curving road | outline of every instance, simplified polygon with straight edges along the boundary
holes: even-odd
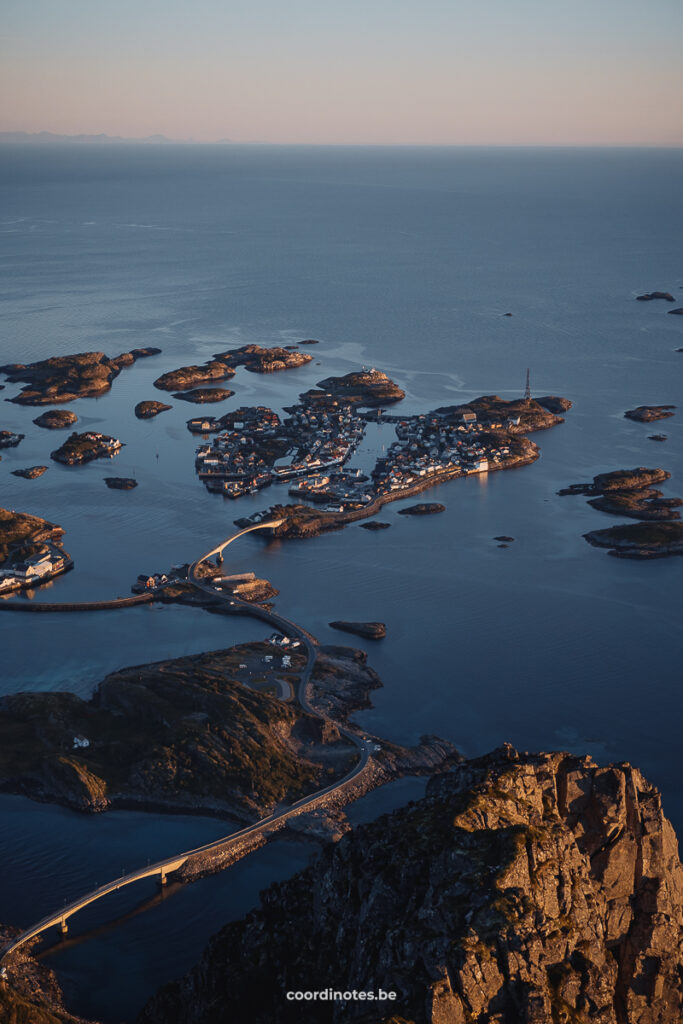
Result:
[[[6,946],[0,955],[0,965],[14,951],[28,941],[50,928],[58,926],[64,934],[68,930],[67,919],[81,909],[107,895],[139,880],[158,875],[163,885],[168,874],[179,869],[191,858],[221,848],[227,851],[232,844],[240,844],[245,838],[270,829],[275,823],[282,822],[348,784],[364,770],[370,757],[371,745],[369,741],[345,728],[310,704],[308,689],[318,653],[318,643],[312,635],[292,621],[269,610],[218,591],[206,580],[197,577],[197,570],[202,563],[243,535],[258,529],[272,528],[282,523],[280,518],[247,528],[232,536],[192,563],[188,571],[188,580],[194,586],[227,603],[234,612],[258,617],[285,634],[298,637],[307,649],[307,661],[300,675],[297,697],[302,708],[317,717],[334,724],[340,733],[359,749],[359,759],[356,765],[341,779],[314,793],[300,799],[291,805],[229,835],[124,875],[88,893],[66,905],[60,910],[48,915],[20,934],[13,942]]]

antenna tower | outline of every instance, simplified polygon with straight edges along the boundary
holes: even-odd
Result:
[[[527,403],[531,401],[530,378],[530,371],[528,367],[526,373],[525,400]]]

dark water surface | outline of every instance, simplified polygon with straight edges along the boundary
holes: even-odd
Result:
[[[152,422],[137,422],[132,409],[140,399],[162,397],[151,385],[160,373],[240,343],[287,344],[307,336],[321,339],[309,366],[268,378],[239,370],[230,386],[237,393],[217,411],[259,402],[279,409],[324,376],[376,364],[408,391],[402,409],[418,411],[484,394],[518,397],[529,365],[534,393],[567,395],[575,403],[563,426],[535,435],[543,454],[533,467],[443,485],[428,496],[447,505],[445,514],[424,519],[398,517],[399,502],[382,511],[392,529],[374,534],[357,526],[309,541],[269,544],[250,536],[231,549],[232,566],[268,576],[281,591],[276,606],[327,642],[349,642],[326,626],[336,617],[386,621],[388,638],[367,648],[384,685],[360,720],[368,728],[402,743],[436,732],[476,755],[508,739],[522,749],[570,749],[603,760],[630,760],[661,788],[666,810],[680,831],[683,821],[679,756],[682,560],[639,563],[613,559],[584,543],[582,532],[619,522],[555,491],[606,469],[659,464],[673,474],[664,492],[683,495],[682,414],[655,426],[625,421],[622,411],[640,404],[681,403],[683,318],[667,316],[669,303],[633,301],[642,290],[667,289],[683,304],[681,151],[320,149],[253,147],[0,148],[3,361],[23,361],[90,348],[112,355],[141,345],[159,345],[164,354],[123,371],[106,397],[72,403],[81,425],[117,435],[127,444],[115,461],[68,469],[48,460],[63,434],[34,427],[35,410],[2,403],[0,426],[27,434],[20,447],[1,453],[0,503],[60,522],[77,568],[43,593],[46,601],[126,595],[136,574],[189,559],[232,531],[232,519],[285,497],[280,487],[233,504],[206,492],[193,475],[194,438],[184,429],[193,407],[181,402]],[[151,991],[196,960],[210,933],[254,904],[259,888],[305,863],[311,847],[280,840],[220,875],[169,895],[143,914],[129,913],[155,892],[151,882],[73,920],[73,934],[121,917],[118,925],[50,956],[74,1010],[111,1022],[130,1020]],[[25,926],[66,898],[135,864],[228,831],[220,821],[118,812],[92,819],[17,798],[2,797],[0,919]],[[223,646],[265,635],[261,626],[175,607],[72,616],[0,616],[3,689],[72,689],[84,696],[115,667]],[[418,793],[412,782],[355,811],[361,818]],[[108,491],[101,480],[109,474],[138,476],[134,492]],[[11,468],[50,462],[49,472],[34,482],[10,476]],[[372,430],[359,464],[392,439],[387,426]],[[501,533],[517,538],[505,551],[492,538]],[[657,446],[647,437],[661,428],[670,440]]]

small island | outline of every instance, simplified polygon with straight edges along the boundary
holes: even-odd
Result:
[[[201,404],[221,402],[233,396],[234,392],[229,389],[215,387],[213,388],[195,388],[188,391],[174,393],[172,397],[176,399],[185,401],[196,404]]]
[[[386,637],[386,624],[379,622],[360,622],[337,620],[329,623],[329,626],[334,629],[354,634],[367,639],[380,639]]]
[[[374,369],[351,372],[341,377],[328,377],[318,383],[319,392],[312,390],[303,395],[302,399],[311,403],[331,397],[350,405],[358,405],[368,407],[384,406],[399,401],[405,397],[405,392],[383,372],[373,368]]]
[[[25,435],[6,430],[0,430],[0,449],[12,448],[18,446],[20,442],[24,439]]]
[[[298,367],[312,361],[312,356],[296,351],[289,351],[281,347],[263,348],[257,345],[247,345],[239,348],[216,354],[206,364],[186,366],[162,375],[153,383],[158,389],[170,391],[186,391],[192,388],[232,378],[238,367],[243,366],[250,372],[261,373],[270,373]]]
[[[234,376],[235,372],[232,368],[221,362],[213,360],[201,365],[189,365],[163,374],[154,381],[154,386],[159,389],[172,392],[188,390],[201,385],[209,384],[228,379]]]
[[[249,372],[258,373],[271,373],[299,367],[311,362],[314,357],[310,355],[276,346],[268,348],[253,344],[249,344],[236,349],[216,354],[215,358],[234,368],[244,366]]]
[[[169,411],[173,406],[154,400],[145,400],[140,402],[135,406],[134,413],[137,419],[150,419],[165,411]]]
[[[68,428],[78,421],[78,416],[73,412],[69,410],[56,409],[54,410],[48,410],[33,420],[33,423],[42,428],[52,430]]]
[[[662,291],[653,291],[655,292],[641,294],[636,297],[637,301],[645,302],[643,301],[662,300],[672,302],[676,301],[671,293]]]
[[[648,435],[648,439],[659,442],[663,442],[668,439],[668,435],[663,434],[659,433],[654,435]]]
[[[659,521],[680,519],[680,514],[676,509],[683,504],[683,498],[664,498],[661,491],[651,485],[664,482],[672,475],[661,468],[651,469],[644,467],[638,467],[630,470],[621,470],[598,474],[591,483],[573,485],[560,491],[560,495],[581,495],[592,496],[588,503],[594,508],[607,513],[642,520]]]
[[[100,352],[89,352],[51,358],[28,364],[17,363],[0,366],[0,372],[5,373],[10,382],[28,382],[19,394],[8,400],[18,404],[35,406],[66,403],[83,397],[97,397],[109,391],[113,381],[124,367],[132,365],[135,360],[160,353],[160,349],[146,348],[124,353],[113,359]]]
[[[105,477],[104,481],[107,487],[111,489],[128,490],[135,489],[138,485],[136,480],[132,478],[118,477]]]
[[[50,457],[55,461],[69,466],[78,465],[103,457],[114,457],[123,446],[121,440],[95,432],[89,431],[79,434],[75,432],[56,450],[52,452]]]
[[[683,522],[662,522],[658,523],[640,522],[615,526],[607,529],[594,531],[584,534],[584,538],[593,546],[607,548],[609,554],[615,557],[642,560],[649,560],[679,555],[683,555]]]
[[[668,311],[668,314],[673,315],[683,315],[683,307],[678,307],[676,308]]]
[[[49,467],[40,465],[21,469],[13,470],[12,475],[30,480],[35,479],[43,475]]]
[[[627,410],[624,414],[625,417],[638,422],[650,422],[674,416],[675,405],[661,405],[657,406],[640,406],[631,410]]]
[[[433,502],[431,503],[419,503],[397,511],[399,515],[414,516],[420,516],[440,513],[446,510],[446,506],[440,503]]]
[[[371,531],[380,531],[385,530],[390,528],[391,524],[389,523],[373,520],[369,522],[360,524],[361,528]]]

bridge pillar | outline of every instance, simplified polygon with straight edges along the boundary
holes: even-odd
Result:
[[[166,873],[164,869],[163,868],[160,872],[159,884],[164,887],[167,883],[167,878]]]
[[[219,551],[216,556],[216,560],[218,564],[222,564],[224,559],[223,556],[223,552]]]
[[[59,926],[60,932],[63,936],[64,935],[68,934],[68,928],[67,919],[63,918],[60,922]]]

